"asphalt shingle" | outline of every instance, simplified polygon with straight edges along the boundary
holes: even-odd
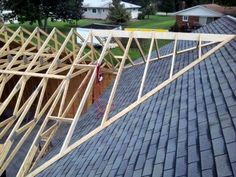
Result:
[[[117,176],[177,176],[230,176],[235,175],[236,161],[235,152],[236,140],[236,70],[236,40],[234,40],[197,65],[193,68],[128,113],[66,156],[57,161],[37,176],[46,176],[49,174],[60,174],[55,172],[60,167],[61,171],[78,175],[89,176]],[[124,70],[114,101],[115,108],[110,114],[111,117],[131,103],[136,100],[144,67],[143,64]],[[146,93],[168,78],[168,71],[170,67],[170,58],[151,63],[148,72],[144,90],[144,93]],[[212,33],[221,33],[236,34],[236,22],[228,17],[223,17],[201,28],[195,32]],[[96,111],[94,104],[80,121],[73,136],[73,141],[75,141],[91,130],[99,126],[101,120],[93,118]],[[196,57],[198,51],[191,51],[176,56],[176,60],[174,73],[193,61]],[[194,46],[194,42],[180,41],[178,48],[182,49],[187,47]],[[170,52],[173,47],[173,42],[161,48],[160,50],[162,54]],[[111,88],[108,89],[101,98],[108,98]],[[210,46],[203,48],[203,54],[213,47]],[[41,163],[42,163],[48,158],[44,158]]]

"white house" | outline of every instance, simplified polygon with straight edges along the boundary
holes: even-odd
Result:
[[[13,12],[10,10],[2,10],[4,11],[0,12],[0,22],[3,22],[4,24],[19,23],[18,20],[17,16],[15,17],[11,17],[11,16]]]
[[[93,19],[106,19],[108,15],[109,9],[112,3],[112,0],[84,0],[83,2],[84,14],[84,18]],[[122,3],[126,9],[131,13],[131,17],[132,19],[136,19],[138,17],[140,6],[133,4],[121,1],[121,5]]]
[[[182,10],[172,14],[176,16],[176,20],[179,27],[185,27],[187,26],[191,28],[195,26],[203,26],[209,23],[222,16],[227,15],[236,15],[236,7],[228,7],[220,6],[216,4],[201,4],[203,5],[198,5],[193,7]]]

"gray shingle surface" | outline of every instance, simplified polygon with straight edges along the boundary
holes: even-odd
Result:
[[[63,173],[72,176],[152,176],[230,176],[235,175],[236,161],[236,126],[235,128],[236,111],[236,40],[229,43],[202,62],[164,88],[147,100],[125,115],[120,119],[67,155],[56,162],[37,176],[64,176]],[[114,115],[136,99],[144,66],[141,65],[134,68],[126,69],[122,75],[122,79],[118,87],[114,102],[116,108],[110,115]],[[144,91],[146,93],[163,81],[169,77],[167,72],[170,67],[170,59],[165,59],[151,64],[149,69]],[[226,16],[198,30],[197,32],[221,33],[236,34],[236,22]],[[94,119],[95,110],[94,105],[79,123],[73,137],[74,141],[85,134],[90,130],[99,125],[100,119]],[[192,51],[177,56],[174,72],[176,72],[192,61],[196,56],[197,51]],[[194,42],[180,42],[179,49],[187,48],[189,46],[194,46]],[[173,48],[173,44],[169,44],[161,49],[162,54],[170,52]],[[110,87],[105,93],[102,98],[107,98],[110,91]],[[205,47],[203,51],[204,53],[212,47]]]

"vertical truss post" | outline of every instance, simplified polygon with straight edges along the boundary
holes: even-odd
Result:
[[[38,51],[41,45],[40,36],[40,31],[38,27],[37,29],[37,47]]]
[[[202,53],[202,40],[201,42],[202,38],[201,40],[201,34],[199,34],[199,40],[198,49],[199,49],[198,53],[199,59],[201,59]]]
[[[154,43],[155,39],[155,34],[153,34],[152,37],[151,41],[148,55],[147,60],[146,62],[144,71],[141,84],[138,96],[138,100],[141,98],[143,90],[146,77],[150,61],[151,56]]]
[[[177,43],[177,39],[178,37],[176,33],[174,44],[173,54],[172,59],[171,66],[170,70],[169,79],[171,79],[173,75],[174,66],[175,62],[176,51]]]
[[[108,118],[111,107],[115,94],[117,88],[122,72],[124,68],[124,67],[128,54],[133,38],[133,34],[131,33],[127,44],[126,47],[121,63],[115,80],[110,96],[108,102],[102,121],[101,126],[103,126],[107,119]]]
[[[155,44],[157,56],[158,59],[160,59],[160,54],[159,47],[157,39],[155,39]]]

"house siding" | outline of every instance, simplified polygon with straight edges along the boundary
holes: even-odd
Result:
[[[182,20],[183,16],[176,16],[176,21],[178,25],[179,28],[183,28],[189,26],[191,28],[192,28],[197,25],[199,24],[199,17],[197,16],[190,16],[188,17],[188,21],[184,21]]]
[[[91,19],[101,19],[105,20],[107,18],[109,11],[109,9],[105,8],[85,8],[88,10],[83,13],[84,18]],[[134,19],[138,18],[139,10],[135,8],[133,9],[127,9],[127,12],[128,10],[131,14],[131,18]],[[93,9],[97,10],[96,11],[96,13],[93,12]]]
[[[84,12],[84,15],[83,13],[84,18],[93,19],[106,19],[108,15],[108,9],[96,8],[85,8],[88,10]],[[93,12],[93,9],[97,10],[96,11],[96,13]]]

